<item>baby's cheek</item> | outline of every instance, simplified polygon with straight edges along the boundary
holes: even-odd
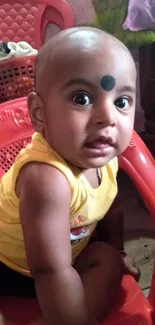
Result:
[[[123,127],[119,136],[118,143],[119,141],[119,145],[120,153],[124,151],[126,149],[130,142],[132,138],[133,129],[132,125],[128,126],[130,125],[124,125],[124,127]]]

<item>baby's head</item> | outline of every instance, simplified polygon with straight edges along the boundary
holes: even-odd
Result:
[[[123,152],[128,145],[132,135],[135,111],[136,75],[135,65],[131,56],[128,50],[122,43],[112,36],[98,29],[86,27],[75,27],[61,32],[54,36],[43,46],[39,52],[36,63],[36,86],[35,93],[31,93],[28,99],[29,110],[33,125],[36,131],[42,133],[49,144],[64,160],[75,166],[82,168],[94,168],[103,166],[114,157]]]

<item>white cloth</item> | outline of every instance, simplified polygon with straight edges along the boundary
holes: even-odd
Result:
[[[37,50],[32,48],[28,43],[24,41],[21,41],[17,43],[13,42],[8,42],[7,45],[10,50],[10,54],[9,52],[8,54],[1,51],[0,52],[0,61],[8,59],[21,57],[33,55],[37,55],[38,51]]]

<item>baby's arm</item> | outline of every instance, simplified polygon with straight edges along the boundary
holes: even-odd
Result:
[[[96,323],[92,319],[90,321],[86,306],[83,286],[80,278],[78,274],[71,264],[70,224],[69,213],[70,215],[71,189],[66,179],[59,171],[52,167],[47,165],[35,163],[26,165],[21,172],[18,182],[20,205],[20,216],[23,229],[26,251],[30,270],[35,280],[37,296],[44,316],[48,325],[83,325]]]

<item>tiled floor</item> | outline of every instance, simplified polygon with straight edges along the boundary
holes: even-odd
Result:
[[[147,298],[149,294],[149,289],[144,289],[143,292],[144,296]]]

